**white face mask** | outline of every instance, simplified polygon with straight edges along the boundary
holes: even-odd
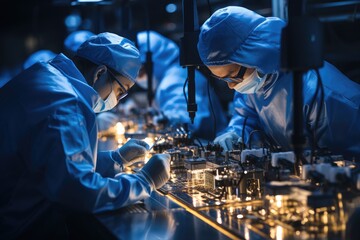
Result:
[[[115,107],[118,103],[115,92],[112,90],[108,97],[104,100],[100,97],[99,96],[99,100],[94,104],[93,109],[95,113],[98,113],[110,110]]]
[[[240,83],[239,82],[236,86],[235,84],[234,90],[240,93],[245,94],[250,94],[254,93],[263,86],[264,83],[266,78],[266,74],[262,77],[260,77],[256,69],[255,71],[254,69],[253,73],[252,73]]]

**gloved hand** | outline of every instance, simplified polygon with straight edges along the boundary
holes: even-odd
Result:
[[[145,142],[140,140],[134,139],[130,139],[130,140],[126,142],[123,146],[117,149],[116,151],[119,155],[121,159],[122,163],[125,167],[129,166],[137,162],[145,160],[145,156],[149,148],[149,145]]]
[[[157,189],[161,187],[169,180],[170,176],[170,162],[171,156],[168,154],[157,154],[153,156],[149,159],[149,160],[144,166],[138,173],[138,174],[142,174],[149,182],[151,184]]]
[[[241,137],[240,137],[233,131],[229,131],[231,132],[227,132],[215,138],[213,142],[216,144],[219,144],[224,150],[222,151],[229,151],[233,150],[233,143],[235,143],[239,141],[241,141]]]

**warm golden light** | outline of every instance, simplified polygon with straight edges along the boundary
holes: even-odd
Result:
[[[238,214],[237,217],[239,219],[243,219],[245,217],[241,214]]]
[[[265,209],[261,209],[259,212],[260,215],[265,216],[266,214],[266,210]]]
[[[229,213],[232,214],[234,211],[234,207],[231,207],[230,205],[229,209]]]
[[[283,238],[283,227],[278,225],[276,227],[276,240],[282,240]]]
[[[221,210],[220,212],[219,208],[217,211],[216,209],[217,215],[216,221],[220,224],[222,224]]]
[[[276,195],[275,197],[276,205],[277,208],[281,208],[282,206],[282,198],[284,198],[280,195]]]
[[[150,146],[152,146],[154,143],[154,139],[147,137],[144,139],[142,140],[144,141]]]
[[[125,128],[121,122],[117,122],[115,126],[116,130],[116,134],[118,135],[122,135],[125,134]]]
[[[248,228],[247,224],[245,224],[244,229],[244,238],[247,240],[251,239],[250,238],[250,234],[249,227]]]

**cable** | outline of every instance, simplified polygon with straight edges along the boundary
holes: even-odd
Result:
[[[309,113],[306,122],[306,123],[311,121],[309,119],[311,114],[311,112],[314,107],[315,102],[318,94],[319,88],[319,84],[317,84],[314,94],[314,95],[309,105]],[[315,146],[316,142],[315,144],[314,136],[313,132],[308,125],[307,123],[306,126],[306,127],[308,130],[312,139],[311,153],[310,160],[311,164],[313,163],[314,153],[316,147]]]
[[[311,109],[314,107],[315,101],[318,95],[318,92],[321,91],[320,100],[320,104],[318,110],[318,112],[315,118],[313,130],[311,131],[312,133],[312,140],[311,154],[310,163],[313,164],[314,157],[317,157],[315,156],[315,152],[318,148],[317,140],[318,141],[316,132],[318,127],[318,124],[320,116],[324,102],[324,90],[322,82],[320,73],[319,73],[318,69],[315,70],[317,77],[317,81],[318,83],[315,92],[314,97],[311,103]]]
[[[195,138],[195,141],[196,139],[204,152],[205,150],[205,149],[200,140],[198,139],[200,138]]]
[[[186,77],[186,79],[183,86],[183,94],[186,101],[187,104],[188,102],[188,101],[186,93],[186,87],[188,80]]]
[[[242,173],[240,177],[238,183],[237,181],[237,186],[239,186],[245,174],[246,173]]]
[[[253,134],[257,132],[260,132],[261,134],[261,130],[255,129],[257,130],[252,130],[249,135],[249,149],[252,149],[251,144],[251,139]]]
[[[246,124],[248,117],[249,116],[246,116],[243,123],[242,134],[242,149],[240,150],[244,150],[245,148],[245,130]]]
[[[274,152],[278,150],[279,149],[275,146],[273,144],[264,133],[262,130],[258,129],[254,130],[252,130],[249,135],[249,149],[253,148],[252,147],[251,145],[252,139],[251,139],[253,134],[257,132],[259,132],[261,135],[261,140],[262,146],[267,148],[270,149],[271,152]]]
[[[216,117],[213,106],[211,98],[210,91],[209,81],[207,79],[207,88],[208,98],[210,106],[210,111],[211,109],[212,116],[214,120],[213,131],[213,135],[212,139],[214,139],[216,135],[217,126],[217,122]]]
[[[319,69],[316,69],[316,73],[318,78],[318,84],[320,87],[321,93],[320,104],[318,114],[316,118],[315,124],[315,128],[314,135],[315,142],[317,142],[316,130],[318,126],[319,121],[319,117],[322,111],[322,110],[324,103],[324,88],[322,83],[321,76],[318,70]]]

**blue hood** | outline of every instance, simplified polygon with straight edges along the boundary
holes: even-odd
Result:
[[[217,10],[203,25],[202,24],[198,45],[199,54],[204,64],[209,66],[220,65],[225,65],[233,63],[237,63],[247,67],[255,68],[260,72],[266,74],[278,71],[280,67],[280,49],[281,31],[285,24],[283,20],[273,17],[264,17],[250,10],[240,7],[231,6]]]
[[[152,53],[152,59],[154,63],[154,75],[158,80],[162,79],[165,73],[171,66],[175,64],[179,65],[179,47],[172,41],[157,33],[153,31],[149,31],[149,40],[150,50]],[[146,60],[146,53],[148,50],[148,46],[147,42],[148,38],[147,31],[143,31],[138,33],[137,38],[138,42],[138,46],[140,53],[141,62],[144,64]]]

